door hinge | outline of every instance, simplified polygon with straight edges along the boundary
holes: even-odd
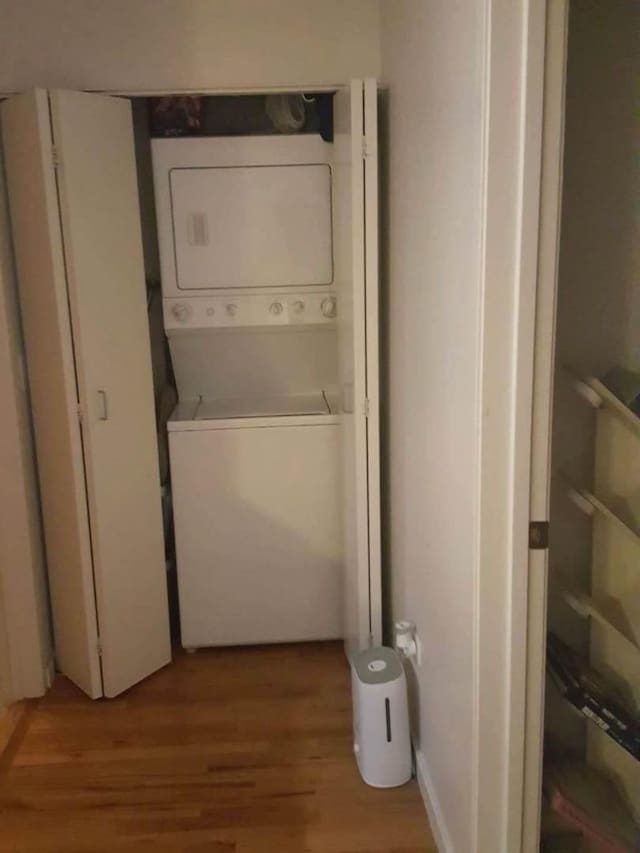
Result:
[[[102,643],[100,638],[98,636],[97,641],[97,653],[99,657],[103,657],[103,648]]]
[[[368,418],[370,414],[370,400],[367,398],[365,398],[364,403],[364,414],[365,418]]]
[[[365,159],[369,156],[369,152],[368,148],[367,139],[364,135],[362,138],[362,158]]]
[[[61,164],[58,151],[56,146],[52,144],[52,161],[54,170],[58,170],[60,168]]]
[[[83,421],[83,415],[82,408],[80,403],[77,403],[76,409],[78,422],[82,425]]]
[[[547,550],[549,546],[549,521],[531,521],[529,524],[529,550]]]

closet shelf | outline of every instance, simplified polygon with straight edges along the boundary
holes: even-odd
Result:
[[[608,506],[592,493],[585,489],[579,489],[567,483],[567,492],[570,499],[575,505],[579,509],[587,515],[592,516],[596,512],[604,517],[640,545],[640,532],[625,522]]]
[[[553,573],[557,580],[559,591],[566,603],[580,616],[584,618],[591,618],[633,647],[636,651],[640,651],[640,641],[635,635],[627,623],[626,617],[615,612],[615,603],[611,604],[597,600],[573,588],[562,572],[556,569]]]
[[[572,375],[574,385],[579,394],[596,409],[605,408],[620,419],[640,437],[640,418],[601,381],[593,376],[583,379]]]

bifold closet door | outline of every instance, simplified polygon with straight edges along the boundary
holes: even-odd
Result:
[[[338,92],[334,99],[334,158],[333,163],[336,284],[339,302],[338,320],[343,469],[345,577],[344,582],[344,632],[347,655],[382,640],[381,590],[379,434],[378,278],[378,198],[377,85],[375,80],[353,80],[349,87]]]
[[[171,660],[153,393],[131,109],[127,100],[77,92],[54,91],[25,95],[39,117],[40,174],[22,182],[29,193],[38,178],[57,188],[57,207],[50,205],[48,225],[58,269],[61,242],[66,281],[57,282],[58,301],[68,301],[70,316],[65,329],[50,329],[30,343],[34,350],[45,346],[50,331],[67,338],[60,345],[73,350],[77,399],[65,399],[67,431],[72,431],[79,412],[86,490],[76,480],[74,500],[81,505],[84,493],[88,510],[92,563],[83,565],[83,578],[93,573],[103,695],[113,697]],[[66,587],[66,563],[61,562],[61,613],[54,599],[55,640],[68,619],[91,617],[76,608],[91,608],[86,595],[81,600]],[[23,281],[19,255],[38,251],[30,241],[22,238],[22,252],[17,252],[20,290],[29,291],[31,300],[39,298],[42,283]],[[36,416],[36,430],[48,432],[46,406]],[[28,342],[37,331],[25,320],[25,332]],[[13,126],[14,147],[20,147],[20,127]],[[10,184],[10,207],[14,205],[14,189]],[[16,222],[16,241],[21,240]]]
[[[14,248],[22,313],[47,560],[47,567],[54,628],[57,666],[92,699],[102,695],[89,528],[85,490],[82,442],[78,418],[75,375],[58,206],[47,93],[39,90],[11,97],[0,106],[0,116]]]

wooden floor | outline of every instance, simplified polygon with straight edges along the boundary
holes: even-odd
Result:
[[[59,678],[47,696],[29,709],[0,760],[0,851],[15,853],[114,851],[168,853],[426,853],[435,850],[416,783],[387,791],[369,788],[360,781],[352,757],[349,674],[340,645],[323,644],[201,651],[191,656],[180,654],[169,667],[114,700],[90,701],[65,679]]]

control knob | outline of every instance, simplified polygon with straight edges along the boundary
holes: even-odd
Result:
[[[303,300],[298,299],[293,302],[292,306],[294,313],[299,315],[303,313],[305,308],[305,304]]]
[[[330,319],[335,318],[336,314],[336,301],[335,297],[331,296],[323,299],[320,306],[321,312],[324,317]]]
[[[276,301],[271,304],[269,309],[272,315],[277,316],[281,315],[284,309],[282,303],[278,301]]]
[[[228,316],[233,317],[237,314],[237,310],[238,310],[237,304],[233,303],[230,303],[226,305],[226,312]]]
[[[175,319],[179,322],[185,322],[189,319],[190,313],[190,308],[187,304],[183,303],[175,303],[172,307],[171,311]]]

